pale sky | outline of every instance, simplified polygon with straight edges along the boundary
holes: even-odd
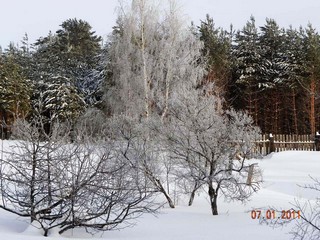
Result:
[[[115,25],[116,13],[115,8],[119,5],[117,0],[0,0],[0,46],[5,49],[11,40],[16,43],[20,42],[25,33],[27,33],[32,44],[40,36],[46,36],[50,30],[54,32],[59,29],[59,25],[65,20],[71,18],[76,18],[88,21],[96,33],[104,37],[111,32],[111,28]],[[182,8],[183,13],[187,15],[188,23],[193,21],[198,25],[200,19],[204,19],[208,12],[213,18],[217,26],[229,29],[231,22],[236,30],[243,27],[252,14],[256,19],[257,26],[263,26],[267,17],[275,19],[281,27],[288,27],[291,23],[292,27],[307,26],[309,21],[320,32],[320,0],[213,0],[178,0],[179,4]]]

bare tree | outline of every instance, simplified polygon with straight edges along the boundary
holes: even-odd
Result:
[[[23,120],[17,120],[14,126],[13,135],[17,139],[10,149],[5,151],[1,160],[2,167],[1,178],[1,191],[2,203],[0,207],[11,212],[23,217],[30,217],[31,222],[37,221],[40,215],[47,213],[48,207],[52,204],[54,191],[52,182],[56,181],[53,166],[57,165],[58,158],[54,157],[53,152],[59,147],[62,142],[66,142],[65,136],[68,130],[56,125],[49,137],[44,129],[44,123],[41,115],[39,118],[35,118],[29,123]],[[65,131],[63,135],[59,134]]]
[[[113,132],[112,136],[117,140],[118,144],[117,148],[122,156],[126,159],[127,163],[135,169],[139,170],[142,175],[149,179],[155,192],[160,192],[165,198],[171,208],[175,208],[174,202],[166,189],[165,184],[167,179],[166,175],[168,170],[165,165],[166,163],[163,161],[165,152],[157,141],[158,138],[154,135],[150,126],[151,124],[151,119],[140,123],[135,119],[123,116],[117,116],[111,119],[111,124],[110,128]],[[158,120],[155,124],[160,123]]]
[[[291,203],[292,207],[290,210],[286,211],[289,215],[282,215],[281,221],[274,220],[268,221],[262,221],[261,224],[266,224],[272,227],[277,227],[285,225],[291,222],[294,222],[293,228],[290,232],[292,239],[297,240],[315,240],[320,238],[320,200],[317,196],[314,200],[303,200],[305,201],[295,199],[294,203]],[[305,186],[299,186],[307,190],[309,190],[316,196],[320,193],[320,183],[319,179],[313,178],[311,177],[313,184],[303,185]],[[273,208],[277,212],[283,214],[283,211]]]
[[[277,227],[281,227],[290,223],[294,222],[293,226],[290,232],[293,240],[315,240],[320,238],[320,201],[319,196],[314,199],[310,200],[301,200],[295,199],[293,203],[290,203],[292,207],[286,211],[280,210],[275,207],[270,206],[266,209],[271,209],[276,212],[278,212],[281,216],[280,221],[278,217],[278,219],[267,219],[260,220],[260,224],[265,224],[273,228]],[[311,192],[308,193],[312,195],[318,196],[320,190],[320,180],[312,177],[311,178],[314,183],[305,185],[300,187]]]
[[[181,174],[181,179],[189,179],[190,183],[193,187],[189,203],[191,205],[196,191],[203,185],[207,185],[209,198],[213,215],[218,215],[217,201],[220,192],[229,200],[236,200],[245,201],[255,191],[259,188],[259,183],[260,179],[256,178],[248,185],[246,180],[248,175],[249,165],[246,158],[250,153],[254,146],[254,142],[258,137],[259,130],[252,125],[252,119],[244,113],[239,113],[233,110],[223,114],[217,111],[215,98],[199,96],[196,90],[189,89],[188,94],[179,95],[173,107],[170,112],[170,118],[171,122],[168,126],[165,132],[165,138],[171,157],[174,158],[179,166],[177,169]],[[242,154],[241,159],[235,160],[238,153]]]
[[[1,162],[1,186],[0,193],[2,202],[0,207],[19,216],[30,218],[31,223],[43,229],[44,235],[48,235],[50,229],[58,228],[60,233],[79,227],[96,230],[108,230],[113,229],[131,224],[131,220],[146,212],[155,212],[159,205],[153,201],[154,193],[151,181],[136,168],[132,167],[114,146],[114,141],[105,139],[97,141],[88,136],[76,138],[82,141],[70,143],[69,138],[71,126],[65,124],[61,125],[52,124],[52,131],[47,136],[44,130],[42,121],[38,119],[28,123],[24,121],[17,121],[14,132],[15,136],[19,138],[15,142],[10,150],[4,152]]]

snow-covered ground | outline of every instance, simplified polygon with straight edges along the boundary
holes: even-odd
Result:
[[[253,220],[250,214],[252,209],[258,209],[275,207],[279,210],[289,210],[293,206],[289,204],[296,199],[302,201],[315,198],[315,194],[299,187],[298,184],[302,185],[307,184],[312,182],[310,176],[320,179],[320,152],[287,151],[270,155],[261,160],[256,160],[263,171],[263,176],[264,182],[259,192],[253,196],[251,200],[245,206],[235,202],[228,203],[224,202],[223,198],[219,198],[219,216],[211,216],[208,200],[204,194],[196,197],[193,207],[188,207],[180,200],[180,205],[173,209],[166,208],[162,209],[160,214],[156,216],[150,215],[145,215],[138,219],[135,226],[117,231],[106,232],[92,236],[78,229],[68,233],[62,237],[52,232],[48,238],[55,239],[71,239],[98,238],[112,240],[161,240],[210,240],[214,239],[221,240],[225,239],[250,240],[262,239],[263,240],[287,240],[292,238],[288,233],[295,222],[293,222],[283,227],[273,228],[264,224],[259,224],[259,220]],[[22,240],[32,240],[49,239],[42,236],[24,220],[2,210],[0,210],[0,239]]]

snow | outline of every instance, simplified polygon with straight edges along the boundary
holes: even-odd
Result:
[[[263,171],[263,183],[259,192],[253,196],[251,200],[245,205],[235,202],[227,203],[220,197],[218,205],[220,211],[218,216],[212,216],[210,213],[210,207],[205,194],[197,195],[193,206],[187,207],[185,199],[180,199],[176,208],[172,209],[165,207],[161,210],[159,215],[155,216],[147,214],[138,219],[133,227],[128,228],[117,231],[111,231],[97,234],[93,236],[80,229],[76,229],[61,236],[56,232],[51,232],[48,238],[42,236],[38,229],[32,226],[25,220],[3,210],[0,210],[0,239],[22,240],[59,239],[65,240],[70,239],[90,239],[95,238],[113,240],[172,240],[209,240],[216,239],[221,240],[225,239],[252,240],[260,239],[265,240],[275,239],[280,240],[287,240],[292,238],[289,234],[294,222],[279,228],[273,228],[265,224],[259,224],[259,220],[255,220],[251,219],[250,213],[252,209],[269,209],[274,206],[279,210],[288,210],[292,207],[291,203],[296,199],[303,201],[317,197],[312,191],[303,189],[298,186],[312,183],[310,176],[320,179],[320,152],[286,151],[288,152],[275,153],[271,154],[260,160],[250,160],[254,163],[257,162]],[[9,141],[4,141],[4,148],[8,147]]]

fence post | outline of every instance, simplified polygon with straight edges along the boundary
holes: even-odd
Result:
[[[315,142],[314,140],[315,146],[316,151],[320,151],[320,135],[318,131],[315,136]]]
[[[269,149],[268,154],[276,151],[275,150],[274,138],[271,132],[269,135]]]
[[[246,184],[250,186],[251,186],[252,182],[253,175],[254,171],[254,165],[256,164],[251,164],[250,166],[249,164],[249,168]]]

